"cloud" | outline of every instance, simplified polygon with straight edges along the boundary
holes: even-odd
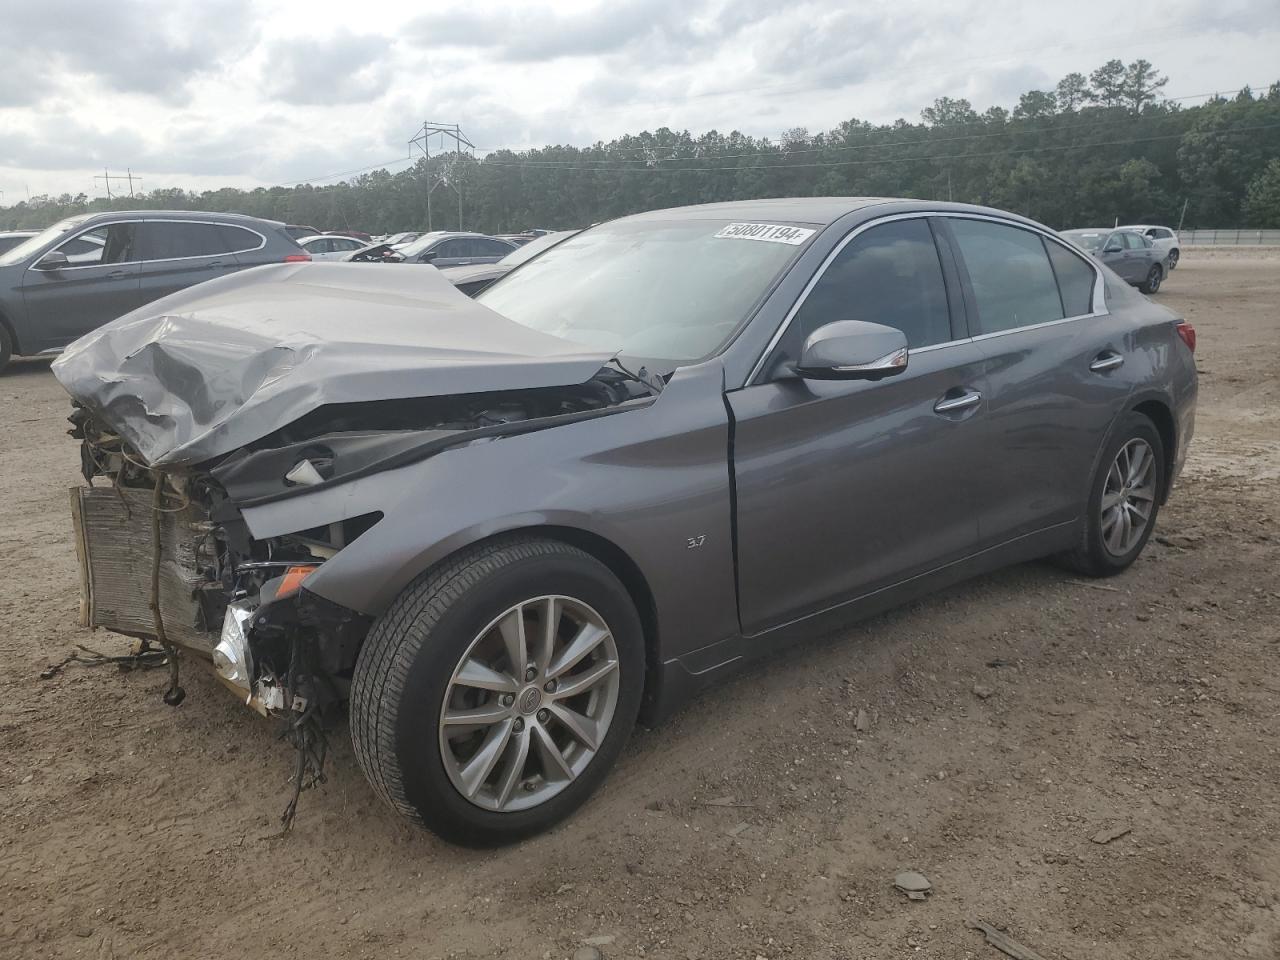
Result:
[[[528,4],[515,9],[434,10],[416,18],[404,30],[405,41],[425,46],[446,46],[482,50],[498,60],[516,63],[539,63],[566,57],[602,56],[636,48],[661,48],[677,56],[717,40],[717,33],[698,15],[708,4],[703,0],[617,0],[583,11],[562,14],[551,7]]]
[[[325,39],[305,38],[278,41],[269,47],[263,81],[282,102],[300,105],[319,105],[339,103],[358,103],[376,99],[385,91],[389,70],[387,56],[392,44],[388,37],[341,32]]]
[[[110,3],[86,3],[75,0],[44,0],[8,5],[0,34],[0,107],[34,105],[53,93],[106,89],[119,92],[147,94],[170,102],[184,102],[189,96],[188,84],[194,77],[219,65],[225,57],[253,42],[248,0],[235,0],[184,7],[162,0],[120,0]]]

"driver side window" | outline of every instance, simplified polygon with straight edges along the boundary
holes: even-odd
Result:
[[[128,262],[136,259],[134,247],[135,225],[130,223],[118,223],[101,226],[87,231],[59,245],[56,249],[66,255],[70,266],[85,266]]]
[[[846,245],[824,271],[794,317],[791,329],[800,331],[791,351],[798,351],[805,338],[824,324],[845,320],[860,320],[895,327],[905,334],[910,348],[920,348],[952,339],[946,290],[938,250],[926,219],[908,219],[872,227]]]

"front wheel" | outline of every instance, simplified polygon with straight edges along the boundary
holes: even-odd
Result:
[[[642,627],[628,592],[609,569],[584,552],[559,541],[519,538],[478,545],[441,564],[407,588],[372,629],[356,665],[352,684],[350,722],[356,755],[373,787],[391,806],[449,840],[476,847],[516,841],[546,829],[578,808],[602,781],[624,745],[639,710],[644,668]]]
[[[1137,559],[1153,530],[1159,510],[1165,477],[1164,449],[1160,435],[1149,418],[1136,411],[1124,415],[1104,453],[1091,486],[1082,539],[1078,547],[1064,558],[1068,565],[1086,575],[1098,577],[1112,576],[1125,570]]]
[[[1160,266],[1157,264],[1152,266],[1145,280],[1139,287],[1142,293],[1150,295],[1156,293],[1160,288],[1163,278],[1163,272]]]

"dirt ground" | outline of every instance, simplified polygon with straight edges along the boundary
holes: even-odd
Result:
[[[1280,253],[1199,256],[1191,250],[1157,298],[1197,325],[1201,374],[1199,426],[1189,466],[1143,558],[1126,576],[1087,585],[1044,563],[1009,569],[780,656],[707,693],[660,730],[638,732],[604,789],[573,819],[550,834],[501,852],[460,851],[402,822],[379,804],[357,770],[344,726],[334,731],[328,784],[305,794],[294,832],[275,838],[293,758],[270,724],[244,709],[207,675],[186,672],[187,701],[176,710],[161,703],[164,674],[71,667],[51,681],[38,675],[78,643],[122,653],[123,639],[76,628],[77,583],[65,488],[77,482],[76,444],[63,436],[66,401],[44,362],[21,362],[0,379],[0,957],[270,957],[567,958],[588,941],[609,958],[1001,958],[965,921],[982,918],[1050,960],[1094,958],[1270,958],[1280,957]],[[891,884],[901,869],[922,871],[934,884],[927,902],[908,902]],[[1115,826],[1131,831],[1103,845],[1089,838]]]

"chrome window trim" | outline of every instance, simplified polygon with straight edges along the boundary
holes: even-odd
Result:
[[[267,238],[254,228],[239,224],[212,220],[196,220],[165,218],[140,218],[97,223],[60,242],[45,252],[41,257],[86,234],[103,227],[125,224],[156,223],[182,223],[212,226],[226,226],[246,231],[258,237],[260,242],[256,247],[241,248],[216,254],[143,260],[136,260],[107,263],[82,264],[60,268],[59,272],[100,267],[118,267],[147,263],[167,263],[254,252],[261,250],[266,246]],[[33,269],[40,258],[36,259],[28,269]]]
[[[909,355],[980,341],[1015,333],[1106,315],[1105,303],[1105,285],[1103,276],[1095,263],[1052,232],[1021,222],[978,213],[937,210],[895,214],[871,220],[854,228],[829,253],[786,314],[747,377],[744,386],[754,385],[766,362],[790,327],[794,317],[833,261],[843,250],[845,246],[869,229],[891,222],[932,217],[981,220],[1022,229],[1040,236],[1045,240],[1056,243],[1088,266],[1094,273],[1092,312],[934,344],[909,350]]]

